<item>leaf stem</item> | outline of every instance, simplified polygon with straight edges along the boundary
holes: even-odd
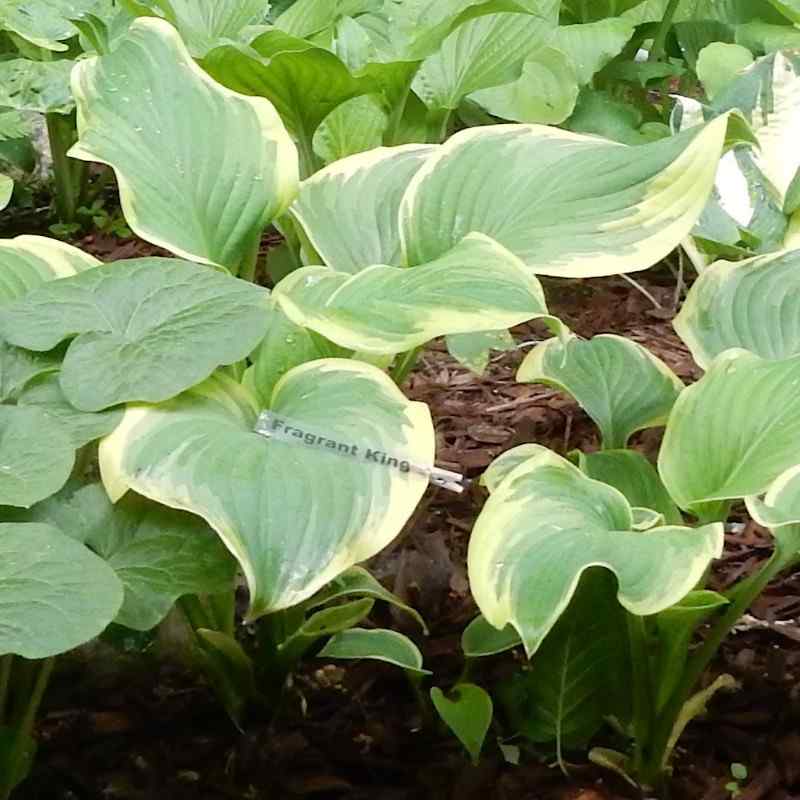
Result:
[[[714,625],[703,643],[690,657],[680,681],[659,718],[653,738],[653,745],[650,751],[650,761],[644,770],[651,775],[661,773],[666,769],[670,755],[668,748],[671,733],[682,708],[690,697],[694,688],[715,656],[721,644],[740,618],[775,577],[794,562],[795,552],[784,548],[777,542],[772,556],[760,570],[738,584],[730,594],[731,603]]]
[[[649,742],[654,723],[654,708],[652,684],[650,669],[650,658],[645,621],[641,616],[626,612],[633,677],[633,725],[635,741],[635,767],[638,774],[646,762]]]
[[[669,1],[654,38],[652,47],[648,57],[649,61],[653,62],[661,60],[665,50],[666,39],[673,22],[680,0],[669,0]]]
[[[68,115],[50,113],[45,115],[53,165],[56,210],[60,221],[64,223],[75,222],[87,174],[86,166],[84,162],[71,159],[67,154],[69,149],[77,139],[74,118]]]
[[[21,718],[14,726],[15,730],[12,744],[8,753],[7,768],[4,775],[0,775],[0,800],[8,800],[17,783],[24,777],[23,766],[26,762],[25,750],[29,745],[38,711],[55,665],[55,657],[49,657],[40,662],[32,690]]]
[[[9,689],[14,659],[14,654],[8,654],[0,657],[0,726],[4,725],[6,718]]]
[[[423,350],[421,346],[407,351],[399,356],[396,362],[390,371],[390,375],[398,387],[402,386],[408,376],[416,364],[420,353]]]

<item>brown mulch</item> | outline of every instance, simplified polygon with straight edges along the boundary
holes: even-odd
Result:
[[[240,732],[230,723],[209,691],[182,668],[146,654],[127,658],[108,648],[92,652],[91,670],[69,661],[53,684],[40,730],[40,755],[36,772],[19,795],[22,800],[150,799],[341,798],[345,800],[487,800],[623,800],[637,795],[619,779],[587,764],[583,753],[573,753],[569,779],[553,766],[552,753],[517,742],[522,748],[520,765],[505,763],[495,742],[508,734],[500,714],[479,766],[471,766],[454,739],[423,714],[402,674],[392,667],[371,662],[332,665],[312,661],[295,679],[283,714],[273,723],[253,717]],[[727,800],[730,763],[741,762],[749,768],[738,800],[800,800],[800,628],[773,624],[800,616],[800,575],[787,575],[770,587],[750,612],[766,626],[734,634],[724,646],[714,671],[732,673],[742,688],[715,698],[706,717],[689,726],[677,754],[673,800]],[[562,453],[599,446],[594,425],[571,399],[544,386],[517,384],[514,373],[532,344],[547,334],[533,323],[514,330],[518,349],[496,355],[481,378],[458,365],[439,342],[427,349],[405,387],[409,396],[430,405],[436,427],[439,464],[476,478],[499,453],[524,442],[540,442]],[[476,612],[468,590],[465,562],[469,533],[486,497],[477,485],[460,496],[431,487],[402,536],[369,565],[388,587],[417,607],[430,625],[430,636],[422,639],[407,618],[381,608],[375,621],[415,636],[438,685],[447,687],[460,673],[459,633]],[[649,300],[618,277],[589,281],[546,281],[550,308],[581,336],[612,332],[632,337],[660,357],[688,383],[700,374],[668,321],[674,287],[671,277],[649,274],[639,279],[668,311],[655,309]],[[769,536],[750,523],[742,533],[728,536],[725,557],[717,564],[712,585],[722,589],[750,572],[771,552]],[[160,253],[146,245],[94,235],[80,244],[106,261]],[[488,685],[514,668],[508,659],[488,659],[479,677]],[[660,431],[639,434],[635,444],[651,456],[657,453]]]

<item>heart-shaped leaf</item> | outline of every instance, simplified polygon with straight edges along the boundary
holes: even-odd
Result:
[[[706,369],[717,355],[730,348],[742,348],[766,359],[785,359],[800,353],[800,316],[797,300],[800,295],[800,251],[795,250],[760,256],[737,263],[718,261],[705,269],[690,290],[682,309],[673,322],[675,329],[689,347],[695,362]]]
[[[710,194],[727,129],[727,119],[721,117],[704,126],[630,150],[625,146],[587,136],[535,125],[487,126],[459,132],[428,158],[412,180],[401,204],[400,220],[403,249],[407,264],[423,264],[441,256],[471,231],[483,232],[508,248],[536,273],[566,277],[589,277],[642,270],[659,261],[690,233]]]
[[[480,609],[489,623],[500,630],[510,623],[518,630],[530,658],[535,652],[567,606],[585,569],[600,565],[617,575],[619,603],[634,615],[655,614],[682,599],[695,586],[712,559],[722,554],[723,526],[715,523],[694,529],[675,526],[654,527],[646,531],[633,530],[632,507],[616,489],[586,477],[579,469],[554,453],[543,450],[513,469],[493,490],[476,523],[469,545],[468,566],[472,592]]]
[[[602,333],[587,341],[574,336],[549,340],[535,347],[524,360],[517,373],[517,381],[543,383],[571,393],[601,429],[604,449],[624,448],[630,436],[638,430],[663,424],[683,386],[679,378],[661,361],[640,345],[624,337]]]
[[[275,289],[273,297],[292,321],[314,330],[343,347],[375,354],[394,354],[412,349],[438,336],[510,327],[532,319],[548,315],[543,291],[538,281],[513,254],[482,234],[470,234],[441,258],[431,263],[411,268],[374,265],[352,276],[323,267],[307,267],[291,273]]]
[[[485,738],[491,724],[493,713],[493,703],[488,693],[479,686],[469,683],[459,683],[447,695],[437,687],[433,687],[430,691],[431,700],[439,715],[465,747],[474,764],[478,762]]]
[[[101,473],[110,496],[116,500],[129,488],[166,505],[199,514],[214,528],[242,566],[251,591],[250,618],[292,606],[308,598],[349,567],[375,554],[395,537],[416,506],[426,486],[427,478],[411,469],[409,464],[432,465],[434,444],[430,414],[423,404],[408,402],[385,374],[366,364],[348,360],[329,359],[311,362],[291,370],[277,385],[271,403],[274,435],[268,439],[253,432],[258,408],[254,397],[221,373],[173,400],[158,406],[130,406],[120,426],[100,444]]]
[[[82,545],[51,526],[38,524],[0,523],[0,605],[3,609],[3,624],[0,630],[0,654],[17,654],[29,659],[41,659],[69,650],[99,635],[114,618],[122,602],[122,586],[113,571],[105,562]]]
[[[144,239],[194,261],[225,266],[236,271],[268,221],[280,215],[292,201],[298,184],[297,153],[274,107],[266,99],[245,97],[220,86],[196,65],[175,29],[164,20],[146,16],[135,21],[111,54],[78,62],[71,81],[78,108],[79,142],[69,151],[72,157],[112,165],[117,175],[125,220]],[[203,136],[198,136],[197,119],[203,119]]]
[[[681,393],[671,413],[660,452],[658,465],[661,477],[671,496],[683,509],[701,511],[704,504],[715,503],[762,493],[780,474],[800,461],[800,356],[780,361],[769,361],[742,350],[727,350],[713,362],[704,377]]]
[[[69,346],[61,369],[60,384],[68,401],[79,410],[96,411],[126,401],[160,402],[207,378],[215,368],[242,360],[256,347],[266,331],[268,291],[210,268],[173,259],[151,258],[105,265],[68,279],[52,282],[0,310],[0,334],[13,344],[40,352],[50,350],[63,340],[78,335]]]

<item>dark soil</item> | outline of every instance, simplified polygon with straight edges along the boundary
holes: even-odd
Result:
[[[251,718],[240,732],[231,724],[207,688],[183,667],[149,655],[125,658],[108,648],[92,651],[91,668],[69,661],[53,683],[40,728],[40,753],[36,772],[19,795],[21,799],[88,800],[95,798],[197,800],[315,797],[349,800],[486,800],[619,800],[638,796],[621,780],[586,763],[584,753],[572,753],[569,778],[553,765],[552,753],[521,743],[520,765],[506,764],[495,742],[509,734],[499,713],[480,765],[472,767],[456,741],[422,713],[409,686],[397,669],[375,663],[328,664],[311,660],[287,693],[285,708],[276,721]],[[726,643],[714,671],[732,673],[742,688],[715,698],[706,717],[689,726],[677,755],[674,800],[726,800],[732,761],[749,767],[738,800],[800,800],[800,575],[792,575],[772,585],[751,611],[755,619]],[[598,443],[594,425],[571,399],[543,386],[516,384],[514,372],[532,343],[545,334],[535,324],[515,330],[519,349],[495,356],[484,376],[477,377],[455,363],[437,342],[426,351],[406,387],[410,397],[429,403],[436,423],[439,463],[475,477],[502,451],[524,442],[541,442],[563,453],[575,448],[594,449]],[[421,639],[407,620],[381,609],[376,620],[416,637],[439,686],[447,686],[461,671],[459,633],[476,612],[468,592],[465,557],[470,530],[485,497],[475,486],[461,497],[433,487],[399,539],[369,565],[384,584],[417,607],[430,625],[430,636]],[[582,336],[612,331],[631,337],[662,358],[687,382],[700,374],[670,324],[674,290],[673,276],[650,273],[636,277],[663,306],[660,310],[622,279],[547,282],[546,289],[552,310]],[[712,579],[720,589],[749,572],[771,552],[769,536],[748,522],[742,534],[731,536]],[[146,245],[96,236],[80,243],[107,261],[154,252]],[[504,679],[514,664],[507,658],[488,659],[480,679],[487,686]],[[635,444],[652,457],[657,450],[660,431],[648,431]]]

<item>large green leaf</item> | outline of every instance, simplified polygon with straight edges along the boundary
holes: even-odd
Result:
[[[631,435],[638,430],[663,424],[683,385],[679,378],[661,361],[640,345],[626,338],[610,334],[601,334],[587,341],[573,335],[566,339],[551,339],[535,347],[528,355],[518,370],[517,381],[544,383],[572,394],[601,429],[604,449],[624,448]]]
[[[691,350],[694,361],[706,369],[716,356],[729,348],[741,348],[767,359],[784,359],[800,353],[800,317],[797,300],[800,289],[800,251],[794,250],[761,256],[736,263],[718,261],[703,271],[690,290],[682,309],[673,322],[675,329]]]
[[[195,64],[175,29],[165,21],[149,17],[136,20],[111,54],[80,61],[71,78],[78,109],[79,142],[69,151],[73,157],[112,165],[119,181],[122,207],[128,224],[143,238],[191,260],[237,268],[269,220],[282,214],[295,195],[298,171],[296,151],[274,107],[266,99],[245,97],[220,86]],[[202,120],[202,136],[198,136],[198,120]]]
[[[232,591],[236,565],[218,538],[198,516],[166,508],[130,495],[115,506],[110,528],[88,542],[106,559],[124,586],[124,601],[114,622],[138,630],[149,630],[161,622],[178,598],[187,594],[212,594]]]
[[[74,463],[75,454],[71,438],[62,425],[39,408],[4,406],[0,407],[0,505],[5,505],[26,508],[58,491],[68,479]]]
[[[538,15],[504,13],[481,16],[470,20],[459,26],[446,38],[437,52],[425,59],[414,79],[413,88],[417,95],[434,111],[456,109],[464,97],[479,90],[508,83],[519,78],[526,59],[538,48],[543,47],[552,35],[555,27],[550,21]]]
[[[160,402],[207,378],[216,367],[243,359],[256,347],[266,331],[268,291],[208,268],[174,259],[137,259],[98,267],[71,278],[53,282],[0,309],[0,334],[12,344],[38,351],[50,350],[63,340],[77,335],[68,347],[59,379],[68,401],[82,411],[96,411],[126,401]]]
[[[584,476],[579,469],[550,451],[542,451],[521,463],[495,486],[475,525],[469,545],[468,564],[471,587],[478,606],[489,623],[500,630],[511,623],[520,634],[529,657],[536,652],[571,600],[581,575],[590,567],[601,566],[617,575],[619,603],[630,612],[641,616],[656,613],[681,600],[696,584],[713,558],[721,556],[723,544],[723,525],[713,524],[694,529],[675,526],[655,527],[643,532],[634,530],[632,508],[618,490]]]
[[[471,230],[487,234],[508,248],[539,274],[586,277],[642,270],[660,260],[688,234],[703,208],[711,190],[726,131],[727,121],[720,117],[703,128],[629,150],[626,146],[537,125],[499,125],[459,132],[429,158],[412,180],[403,200],[400,213],[401,237],[408,264],[424,263],[442,255]]]
[[[36,287],[54,279],[73,276],[90,268],[99,265],[100,261],[76,248],[56,240],[38,236],[23,235],[12,239],[0,240],[0,305],[21,297]]]
[[[594,569],[584,575],[569,606],[545,639],[531,664],[531,669],[517,673],[508,686],[501,687],[501,694],[513,726],[533,742],[556,742],[559,760],[565,748],[582,745],[589,741],[607,716],[613,716],[622,721],[626,716],[626,693],[629,677],[629,649],[624,611],[616,601],[614,579],[609,573]]]
[[[373,264],[401,266],[398,214],[402,198],[413,176],[437,148],[429,145],[408,145],[390,148],[380,148],[344,159],[328,167],[302,183],[299,196],[289,211],[302,227],[315,250],[328,266],[339,272],[356,273]]]
[[[292,37],[278,30],[271,30],[262,34],[247,46],[227,44],[214,49],[203,61],[203,66],[215,78],[228,87],[244,94],[265,97],[273,103],[290,132],[299,139],[308,141],[324,118],[334,109],[349,98],[378,90],[378,85],[369,77],[356,77],[336,55],[305,40]]]
[[[742,350],[727,350],[714,361],[702,379],[682,392],[672,410],[659,456],[659,472],[671,496],[684,509],[702,511],[704,505],[762,493],[785,470],[798,463],[800,441],[800,356],[778,361],[769,361]]]
[[[441,335],[507,328],[548,314],[542,289],[538,281],[512,253],[482,234],[470,234],[443,257],[429,264],[408,268],[374,265],[352,276],[323,267],[307,267],[291,273],[275,289],[273,295],[291,321],[314,330],[343,347],[375,354],[393,354],[409,350]]]
[[[0,63],[0,106],[19,110],[46,113],[69,113],[75,106],[70,87],[70,75],[73,65],[73,61],[63,60],[44,62],[22,59],[12,59]]]
[[[276,386],[271,403],[274,435],[269,438],[253,433],[258,407],[253,396],[221,373],[173,400],[156,406],[130,406],[120,426],[100,444],[101,475],[111,498],[120,498],[129,487],[162,504],[199,514],[214,528],[241,565],[251,590],[250,618],[300,603],[349,567],[375,554],[397,535],[421,497],[428,479],[414,470],[403,471],[402,459],[428,467],[433,462],[434,438],[429,412],[422,404],[408,402],[385,374],[366,364],[348,360],[330,359],[311,362],[290,371]],[[380,458],[398,455],[395,467]]]
[[[380,6],[380,0],[296,0],[284,11],[279,15],[275,22],[277,28],[294,36],[305,37],[318,33],[324,29],[331,27],[340,16],[351,16]]]
[[[14,653],[29,659],[40,659],[69,650],[99,635],[113,619],[122,601],[122,586],[111,568],[84,546],[46,524],[0,524],[0,606],[3,610],[0,632],[0,654]]]
[[[702,83],[709,99],[713,99],[717,93],[729,85],[743,71],[752,65],[754,60],[751,52],[740,45],[721,42],[713,42],[700,51],[697,59],[696,70],[698,77]]]
[[[192,54],[197,57],[202,57],[222,39],[238,39],[246,27],[264,23],[269,6],[268,0],[153,0],[164,14],[165,18],[177,28]]]

